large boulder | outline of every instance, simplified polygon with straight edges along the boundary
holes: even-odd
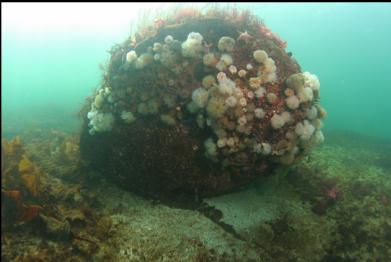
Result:
[[[261,21],[247,11],[211,9],[205,13],[183,9],[165,19],[157,18],[154,24],[141,26],[133,35],[122,44],[114,46],[100,87],[87,101],[83,111],[84,123],[80,142],[81,156],[93,168],[102,172],[122,185],[140,194],[154,197],[174,199],[180,196],[201,197],[217,195],[233,190],[271,172],[276,166],[293,164],[307,154],[312,147],[324,139],[320,130],[325,111],[319,104],[319,82],[317,77],[307,72],[301,73],[299,64],[284,49],[287,43],[267,28]]]

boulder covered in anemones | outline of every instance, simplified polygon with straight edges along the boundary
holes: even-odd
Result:
[[[298,64],[283,48],[279,41],[268,30],[265,34],[264,23],[246,11],[211,9],[203,13],[199,11],[177,13],[191,16],[168,15],[168,19],[158,27],[146,25],[142,27],[123,43],[111,49],[111,58],[100,87],[87,102],[84,111],[84,124],[80,144],[82,157],[93,168],[101,171],[122,185],[140,194],[159,198],[185,196],[211,196],[233,190],[259,177],[267,174],[280,165],[289,165],[305,156],[312,147],[323,140],[321,129],[325,111],[319,104],[319,81],[316,76],[307,72],[302,73]]]

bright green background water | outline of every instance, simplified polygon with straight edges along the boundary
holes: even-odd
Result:
[[[134,19],[139,11],[137,4],[40,4],[28,5],[22,4],[2,4],[2,131],[16,130],[31,124],[62,128],[75,128],[79,125],[76,115],[84,100],[99,83],[101,75],[98,65],[109,58],[107,51],[113,44],[125,39],[130,34],[130,20]],[[302,70],[317,74],[321,82],[321,103],[327,110],[329,115],[326,121],[325,129],[347,129],[370,135],[391,138],[391,4],[386,3],[374,4],[333,3],[311,4],[302,3],[270,4],[251,4],[242,4],[249,7],[263,18],[266,24],[275,32],[288,41],[288,49],[302,66]]]

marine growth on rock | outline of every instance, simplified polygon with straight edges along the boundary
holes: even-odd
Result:
[[[206,192],[227,190],[252,179],[280,164],[291,164],[300,159],[314,146],[324,140],[321,129],[325,111],[319,104],[320,84],[317,76],[308,72],[301,72],[299,64],[284,51],[286,44],[281,45],[282,40],[274,34],[257,18],[246,11],[211,9],[205,12],[183,12],[184,16],[168,15],[160,27],[142,27],[130,38],[113,49],[109,65],[100,87],[87,104],[85,134],[82,138],[81,149],[86,159],[97,161],[96,154],[85,147],[92,144],[104,144],[110,152],[119,151],[116,141],[122,140],[122,155],[117,155],[119,162],[125,153],[130,157],[135,154],[130,151],[140,151],[145,157],[140,161],[120,170],[121,176],[129,176],[129,170],[142,169],[136,177],[146,177],[142,183],[156,183],[148,178],[161,175],[169,183],[176,184],[172,188],[200,189]],[[181,145],[152,143],[163,133],[158,130],[165,130],[170,134],[183,138]],[[132,138],[138,132],[151,135],[147,139],[136,141]],[[150,160],[148,150],[158,150],[158,157]],[[166,157],[167,154],[182,154],[187,157]],[[200,164],[196,161],[204,161],[203,167],[193,168]],[[174,166],[184,166],[176,170],[168,170]],[[160,175],[153,168],[160,168]],[[186,170],[188,174],[178,175]]]

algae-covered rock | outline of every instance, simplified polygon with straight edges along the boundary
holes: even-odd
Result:
[[[66,220],[61,221],[61,220],[41,214],[40,216],[44,222],[46,227],[47,233],[49,235],[54,238],[59,239],[68,239],[70,236],[70,230],[71,228],[69,222]]]

